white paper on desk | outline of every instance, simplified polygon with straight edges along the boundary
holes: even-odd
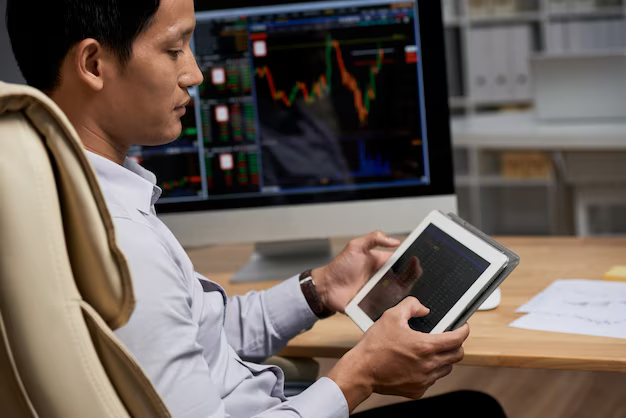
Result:
[[[577,318],[581,320],[608,324],[626,322],[626,283],[575,279],[573,280],[560,280],[556,281],[526,304],[518,308],[517,312],[540,314],[552,314]]]
[[[584,318],[550,314],[530,313],[518,319],[509,325],[513,327],[534,330],[588,335],[605,337],[626,338],[626,321],[612,322],[606,322],[594,321]]]
[[[537,330],[601,336],[606,337],[626,338],[626,283],[621,283],[590,280],[576,279],[572,280],[557,280],[546,289],[516,311],[529,313],[510,324],[512,327]]]

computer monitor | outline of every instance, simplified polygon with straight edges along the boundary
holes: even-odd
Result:
[[[257,252],[234,280],[281,278],[327,262],[331,256],[328,245],[328,237],[361,235],[377,229],[390,233],[404,233],[413,229],[430,210],[456,211],[453,178],[440,2],[432,0],[406,1],[374,0],[273,2],[269,1],[196,0],[197,24],[191,45],[204,76],[203,84],[191,92],[193,98],[183,119],[183,135],[171,144],[158,147],[134,147],[129,155],[157,175],[163,193],[156,210],[185,247],[236,242],[257,242]]]

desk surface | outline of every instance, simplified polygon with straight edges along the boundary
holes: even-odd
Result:
[[[477,312],[470,320],[471,335],[465,344],[465,357],[463,364],[470,365],[626,372],[626,339],[620,339],[535,331],[512,328],[507,325],[522,315],[513,311],[549,285],[553,280],[572,278],[601,279],[604,272],[614,265],[626,265],[626,239],[534,238],[500,238],[499,240],[521,256],[521,264],[502,285],[502,301],[499,307],[492,311]],[[350,319],[342,315],[336,315],[331,318],[317,323],[312,330],[297,337],[283,350],[282,355],[316,357],[339,357],[355,345],[362,333]],[[252,252],[252,245],[231,245],[189,250],[189,254],[199,272],[223,285],[229,294],[242,294],[250,290],[266,288],[278,282],[231,284],[227,281],[234,271],[245,263]],[[346,241],[337,240],[332,243],[339,250]]]

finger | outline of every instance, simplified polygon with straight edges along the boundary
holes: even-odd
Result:
[[[436,356],[436,361],[443,366],[446,365],[451,365],[459,362],[463,360],[464,356],[464,350],[462,346],[457,349],[441,353]]]
[[[381,231],[376,231],[364,236],[353,240],[354,245],[364,251],[368,251],[380,246],[381,247],[391,248],[399,246],[401,242],[394,238],[389,237]]]
[[[442,378],[448,375],[452,372],[454,366],[450,365],[446,365],[439,368],[432,372],[431,377],[433,379],[433,383]]]
[[[436,352],[442,352],[454,350],[462,345],[469,335],[469,326],[466,324],[461,327],[453,331],[450,331],[439,334],[427,334],[433,345]]]
[[[403,323],[407,323],[410,318],[426,316],[430,311],[430,310],[421,304],[416,298],[412,296],[408,296],[397,305],[389,311],[392,311],[399,316]]]

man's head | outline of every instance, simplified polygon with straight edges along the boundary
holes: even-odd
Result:
[[[201,83],[202,76],[190,49],[190,38],[195,25],[193,0],[8,0],[6,20],[13,50],[23,75],[29,84],[44,91],[54,99],[66,113],[80,133],[86,131],[101,139],[111,142],[111,146],[122,152],[132,144],[153,145],[169,142],[179,136],[181,128],[180,118],[189,99],[187,88]]]

